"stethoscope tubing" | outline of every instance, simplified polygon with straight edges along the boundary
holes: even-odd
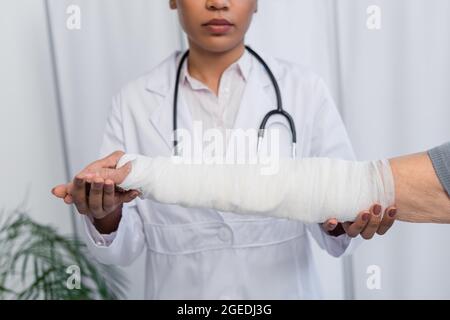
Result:
[[[248,46],[244,47],[261,63],[266,71],[272,83],[276,95],[277,105],[277,109],[268,112],[264,117],[261,123],[258,133],[257,151],[259,152],[259,148],[265,134],[267,123],[272,116],[279,115],[285,118],[288,122],[290,127],[292,138],[292,157],[296,158],[296,153],[297,135],[295,123],[292,117],[288,112],[284,110],[280,87],[273,73],[270,68],[261,56]],[[177,130],[178,126],[177,121],[178,108],[179,88],[182,68],[189,55],[189,49],[182,56],[177,69],[176,79],[176,83],[174,91],[173,108],[173,121],[174,141],[173,139],[174,154],[178,156],[178,145]]]

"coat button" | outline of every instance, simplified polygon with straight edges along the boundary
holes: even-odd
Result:
[[[231,240],[231,231],[224,227],[223,227],[219,230],[218,235],[219,239],[223,241],[223,242],[227,242]]]

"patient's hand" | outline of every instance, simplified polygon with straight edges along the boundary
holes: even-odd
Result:
[[[115,169],[119,160],[125,152],[117,151],[104,158],[90,164],[77,175],[72,182],[60,185],[52,189],[52,193],[59,198],[64,199],[65,203],[70,204],[74,203],[81,214],[90,215],[97,219],[102,219],[120,207],[125,203],[132,201],[140,194],[136,191],[123,192],[115,189],[115,185],[119,184],[124,181],[131,169],[131,164],[128,163],[119,169]]]

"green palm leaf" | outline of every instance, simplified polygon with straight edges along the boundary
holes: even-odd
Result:
[[[12,214],[8,215],[0,225],[0,299],[53,299],[74,300],[97,299],[120,299],[125,297],[126,281],[123,272],[114,267],[100,264],[88,252],[85,245],[76,238],[58,234],[54,228],[40,224],[34,221],[23,212],[18,210]],[[66,272],[69,266],[77,266],[80,271],[80,288],[70,289],[67,285],[67,281],[71,275]],[[3,211],[0,218],[4,218],[5,215]]]

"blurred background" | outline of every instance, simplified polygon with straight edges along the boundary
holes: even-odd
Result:
[[[186,47],[186,41],[178,23],[176,12],[169,10],[168,0],[0,0],[0,178],[0,208],[7,214],[27,199],[27,210],[36,221],[54,226],[61,233],[76,232],[79,223],[73,210],[51,196],[50,190],[54,185],[68,180],[88,163],[96,159],[112,96],[126,83],[145,73],[172,52]],[[450,140],[450,0],[260,0],[259,9],[247,39],[247,43],[272,55],[308,66],[324,77],[332,91],[353,143],[359,160],[375,159],[420,151]],[[450,242],[450,226],[405,224],[399,222],[384,236],[363,243],[352,256],[336,259],[314,248],[327,299],[387,299],[450,298],[450,250],[446,247]],[[126,297],[137,299],[143,298],[144,256],[124,270],[130,282]],[[381,288],[372,289],[366,284],[374,265],[381,273]],[[67,24],[69,18],[80,8],[81,28],[72,30]]]

